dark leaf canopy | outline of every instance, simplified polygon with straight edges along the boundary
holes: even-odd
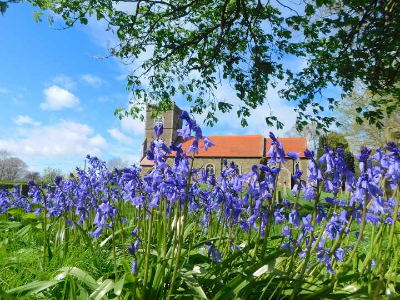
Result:
[[[119,10],[118,1],[104,0],[76,1],[56,0],[30,0],[30,4],[59,13],[70,27],[77,22],[87,24],[91,16],[108,21],[109,28],[118,36],[119,43],[110,50],[113,55],[138,67],[128,76],[128,88],[134,92],[134,104],[152,103],[160,110],[169,109],[174,98],[182,95],[190,102],[192,112],[206,113],[209,126],[216,122],[216,111],[228,112],[235,110],[244,127],[253,109],[268,104],[267,89],[280,87],[279,93],[282,98],[293,102],[298,116],[297,123],[298,129],[311,122],[326,128],[336,121],[323,110],[333,110],[341,99],[325,98],[324,93],[329,87],[338,87],[346,96],[352,91],[355,84],[361,84],[371,92],[381,95],[380,100],[373,102],[368,110],[361,108],[357,120],[367,119],[370,123],[379,125],[383,107],[397,108],[400,104],[398,83],[400,78],[400,2],[396,0],[369,1],[365,0],[315,0],[297,3],[289,0],[260,1],[256,0],[125,0],[132,5],[129,11]],[[217,98],[215,93],[223,81],[230,84],[240,101]],[[129,114],[136,116],[142,114],[137,104],[128,109],[120,109],[115,112],[121,116]],[[268,124],[282,127],[279,116],[269,115],[264,119]],[[303,59],[305,67],[300,68],[287,63],[287,58]],[[0,11],[4,14],[9,3],[18,1],[0,1]]]

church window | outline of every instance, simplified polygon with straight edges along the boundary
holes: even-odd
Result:
[[[154,119],[154,126],[164,125],[163,124],[163,117],[161,116],[157,117]]]
[[[209,176],[213,174],[215,174],[215,169],[213,165],[212,164],[208,164],[206,167],[206,172],[208,177]]]
[[[299,162],[296,162],[295,169],[296,171],[300,170],[300,166]]]

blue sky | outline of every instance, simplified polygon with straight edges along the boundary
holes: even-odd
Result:
[[[86,154],[96,155],[105,160],[115,157],[121,157],[133,163],[139,160],[143,135],[143,125],[139,120],[127,119],[120,121],[113,113],[116,108],[127,105],[130,96],[126,88],[125,76],[128,72],[126,67],[114,58],[106,59],[97,59],[93,57],[107,55],[107,46],[115,42],[115,37],[105,31],[101,23],[94,21],[87,26],[79,25],[67,30],[55,30],[50,27],[45,17],[41,24],[33,20],[33,8],[26,4],[10,5],[5,15],[0,17],[0,35],[2,39],[0,50],[1,61],[0,84],[0,149],[5,149],[24,160],[31,170],[40,171],[49,166],[61,169],[65,172],[71,171],[77,166],[82,166]],[[213,128],[205,128],[205,134],[266,134],[269,129],[265,126],[264,119],[269,113],[269,107],[261,107],[254,111],[247,128],[241,128],[239,120],[231,115],[220,115],[220,123]],[[273,112],[283,120],[286,126],[282,133],[294,124],[295,115],[291,106],[278,98],[276,90],[272,90],[267,94]],[[226,83],[216,92],[219,98],[235,101],[235,94]],[[185,110],[187,104],[180,99],[175,100]],[[301,66],[301,62],[297,61],[293,63]]]

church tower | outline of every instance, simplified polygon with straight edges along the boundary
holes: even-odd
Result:
[[[154,132],[154,126],[157,125],[163,124],[163,133],[160,138],[164,140],[165,144],[169,145],[173,142],[177,142],[178,136],[177,129],[182,128],[182,121],[179,117],[180,112],[181,114],[181,109],[173,102],[171,110],[162,113],[157,117],[153,119],[151,117],[152,111],[151,106],[148,105],[146,109],[145,128],[145,133],[143,145],[143,157],[152,140],[156,139]]]

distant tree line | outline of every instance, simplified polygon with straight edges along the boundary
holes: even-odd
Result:
[[[60,176],[64,177],[64,173],[61,169],[55,168],[48,166],[40,173],[36,171],[29,170],[27,164],[22,160],[16,156],[12,155],[11,153],[4,149],[0,149],[0,181],[23,181],[33,179],[31,180],[47,182],[49,183],[54,181],[55,177]],[[129,166],[129,162],[119,157],[114,157],[107,162],[107,166],[111,171],[116,169],[121,170],[128,166]]]
[[[24,161],[8,152],[8,151],[0,148],[0,181],[12,181],[27,180],[31,179],[37,181],[52,182],[56,176],[63,176],[62,170],[50,167],[51,166],[46,167],[41,173],[34,171],[29,170],[27,165]]]

